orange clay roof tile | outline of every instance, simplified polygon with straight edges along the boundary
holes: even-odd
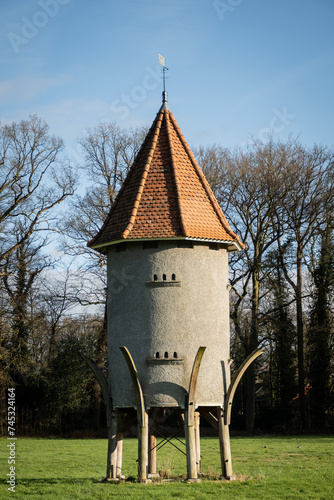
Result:
[[[205,177],[195,159],[173,115],[169,110],[162,107],[158,113],[150,129],[102,228],[88,244],[92,248],[103,250],[105,246],[117,241],[156,238],[182,238],[215,240],[233,244],[238,248],[243,246],[238,237],[231,229]]]

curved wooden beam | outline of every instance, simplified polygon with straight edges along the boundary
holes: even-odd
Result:
[[[195,411],[195,396],[199,370],[204,352],[207,347],[199,347],[195,358],[190,378],[189,391],[186,398],[185,411],[185,436],[186,444],[187,466],[187,470],[188,480],[198,480],[198,465],[196,459],[197,455],[196,450],[196,446],[195,429],[194,425],[195,421],[194,415]]]
[[[244,373],[251,363],[259,356],[263,353],[264,349],[262,348],[257,348],[248,356],[240,366],[234,376],[231,382],[225,398],[224,419],[224,424],[229,426],[231,419],[231,412],[234,395],[237,387]]]
[[[189,388],[188,403],[188,426],[194,425],[194,417],[195,395],[199,371],[203,355],[207,347],[203,347],[199,347],[195,358],[191,375],[190,380]]]
[[[112,414],[113,409],[112,406],[112,399],[109,391],[107,379],[102,371],[92,359],[85,355],[86,354],[81,353],[81,356],[87,364],[92,370],[99,383],[105,404],[106,408],[107,418],[107,426],[109,427],[111,426]]]
[[[125,346],[121,346],[120,349],[124,357],[129,369],[132,380],[137,402],[137,414],[138,436],[138,478],[140,482],[145,483],[147,482],[148,463],[148,415],[145,410],[143,394],[136,367],[132,357],[129,351]]]
[[[145,410],[143,394],[136,367],[132,357],[129,351],[125,346],[121,346],[120,349],[124,357],[126,362],[129,369],[132,380],[137,402],[137,409],[139,420],[138,424],[141,428],[144,426],[145,418],[144,414]]]
[[[99,383],[106,408],[108,432],[108,441],[107,464],[107,470],[106,481],[116,480],[117,474],[117,421],[115,413],[113,411],[112,399],[109,391],[107,379],[101,370],[94,361],[81,352],[81,356],[87,364],[92,370]]]

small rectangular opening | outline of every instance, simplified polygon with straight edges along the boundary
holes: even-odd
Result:
[[[192,241],[186,240],[178,240],[177,246],[179,247],[177,248],[193,248],[193,244]]]
[[[144,241],[143,244],[143,249],[154,249],[158,248],[158,242],[156,241]]]
[[[125,242],[123,243],[118,243],[116,246],[116,253],[121,252],[125,252],[126,250],[126,244]]]

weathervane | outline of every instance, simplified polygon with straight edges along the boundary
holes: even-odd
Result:
[[[165,61],[163,56],[160,54],[158,54],[159,58],[159,62],[160,64],[163,68],[163,91],[162,95],[163,99],[163,104],[166,103],[167,103],[167,94],[165,86],[166,76],[166,70],[168,70],[168,69],[165,65]]]

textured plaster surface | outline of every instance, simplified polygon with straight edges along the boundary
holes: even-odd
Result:
[[[224,384],[229,384],[229,363],[230,349],[228,279],[228,255],[225,249],[213,250],[206,244],[194,243],[194,248],[177,248],[176,242],[160,241],[158,249],[142,249],[142,243],[128,243],[126,251],[117,253],[115,247],[111,247],[108,253],[108,347],[110,383],[114,407],[137,406],[129,372],[119,346],[127,346],[135,363],[147,406],[184,406],[185,395],[188,390],[193,363],[199,346],[206,346],[198,378],[196,405],[223,405],[225,389]],[[155,357],[158,352],[163,359],[166,351],[170,359],[175,355],[184,361],[178,364],[148,363],[146,359]],[[170,282],[174,273],[181,286],[149,286],[147,281],[154,281],[154,274],[162,282],[164,273]]]

